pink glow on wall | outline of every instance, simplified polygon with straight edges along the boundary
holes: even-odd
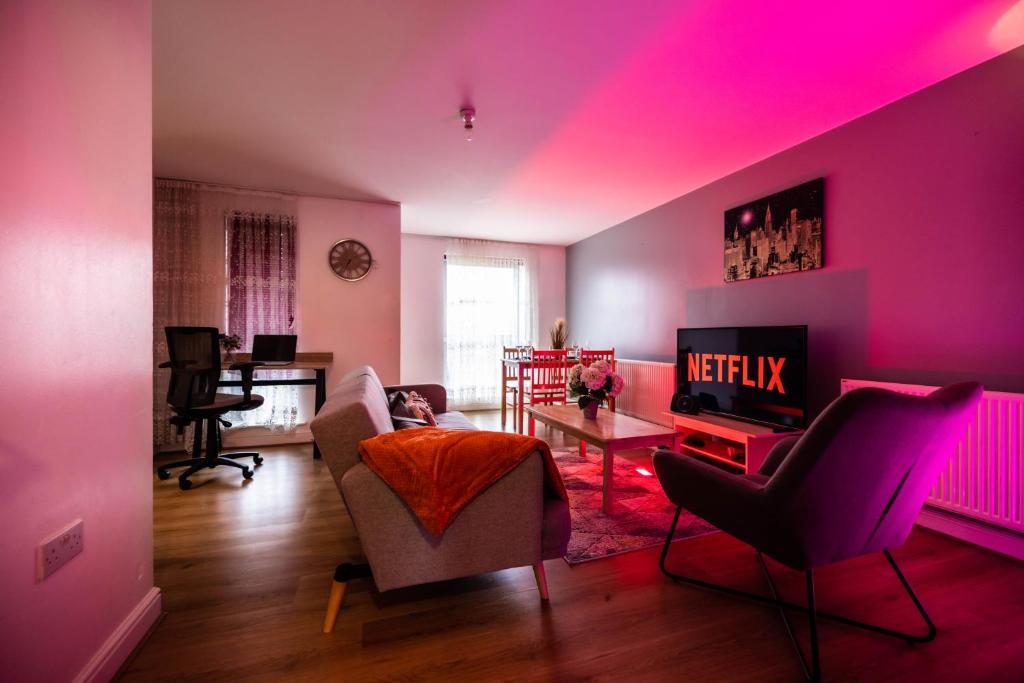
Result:
[[[637,207],[651,208],[873,110],[957,72],[966,63],[977,63],[1024,42],[1024,32],[1006,35],[998,47],[976,37],[985,35],[1010,4],[1009,0],[943,0],[927,3],[799,1],[786,3],[728,2],[687,3],[687,9],[604,79],[528,158],[494,196],[506,208],[522,197],[571,205],[584,204],[594,213],[605,212],[625,221],[638,213]]]
[[[1021,44],[1024,33],[1024,0],[1019,0],[1001,16],[992,28],[989,35],[989,42],[996,50],[1007,51]]]
[[[1021,178],[1024,108],[1024,51],[1021,47],[694,191],[567,248],[568,318],[576,334],[596,345],[615,346],[620,357],[674,360],[677,327],[794,324],[809,325],[810,407],[816,413],[838,394],[840,376],[935,385],[971,378],[993,390],[1024,391],[1020,349],[1024,331],[1024,279],[1019,277],[1019,253],[1011,246],[1024,209]],[[825,269],[761,281],[722,283],[723,210],[819,176],[825,177]]]
[[[108,678],[141,634],[129,615],[155,619],[160,606],[152,575],[151,440],[151,137],[150,8],[148,0],[39,1],[0,4],[0,68],[4,85],[0,105],[0,285],[0,347],[8,361],[0,394],[0,514],[0,679],[15,681],[68,681],[83,672]],[[84,551],[42,583],[35,581],[35,547],[40,541],[78,517],[86,525]],[[126,638],[103,646],[116,629],[127,624]]]

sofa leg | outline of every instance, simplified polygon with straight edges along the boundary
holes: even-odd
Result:
[[[546,577],[543,561],[536,563],[533,567],[535,578],[540,596],[543,601],[549,601],[549,594]]]
[[[333,631],[339,612],[344,602],[348,583],[351,579],[371,577],[372,575],[368,564],[358,564],[344,563],[337,566],[334,576],[322,630],[326,635]]]
[[[337,618],[338,614],[343,603],[347,587],[347,582],[332,581],[332,585],[327,607],[327,611],[324,619],[323,628],[323,633],[327,634],[333,631]]]

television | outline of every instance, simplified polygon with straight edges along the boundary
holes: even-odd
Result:
[[[803,428],[806,420],[807,326],[768,326],[761,327],[682,328],[677,330],[677,392],[696,398],[701,411],[728,416],[778,427]]]

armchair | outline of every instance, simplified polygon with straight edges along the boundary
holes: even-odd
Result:
[[[874,388],[858,389],[845,394],[828,406],[802,436],[781,440],[769,454],[758,473],[741,476],[729,474],[696,459],[663,450],[654,457],[655,471],[666,493],[677,509],[660,558],[660,569],[673,580],[778,608],[807,679],[818,682],[821,676],[817,623],[821,618],[912,642],[925,642],[935,639],[936,628],[889,550],[904,543],[948,453],[950,444],[961,432],[981,397],[982,386],[968,381],[939,389],[922,398]],[[924,634],[910,634],[820,611],[815,606],[813,570],[818,567],[878,551],[882,552],[928,628]],[[683,507],[753,547],[771,590],[772,597],[757,595],[671,572],[665,565],[679,516]],[[763,555],[805,574],[807,606],[780,601]],[[807,614],[810,626],[810,663],[797,641],[787,616],[787,609]]]

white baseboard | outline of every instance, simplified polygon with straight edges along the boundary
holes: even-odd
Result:
[[[105,683],[111,680],[161,615],[161,596],[159,588],[153,587],[149,591],[108,638],[74,680],[74,683]]]
[[[992,526],[964,517],[925,506],[917,520],[918,525],[1019,560],[1024,560],[1024,536],[1011,531]]]

